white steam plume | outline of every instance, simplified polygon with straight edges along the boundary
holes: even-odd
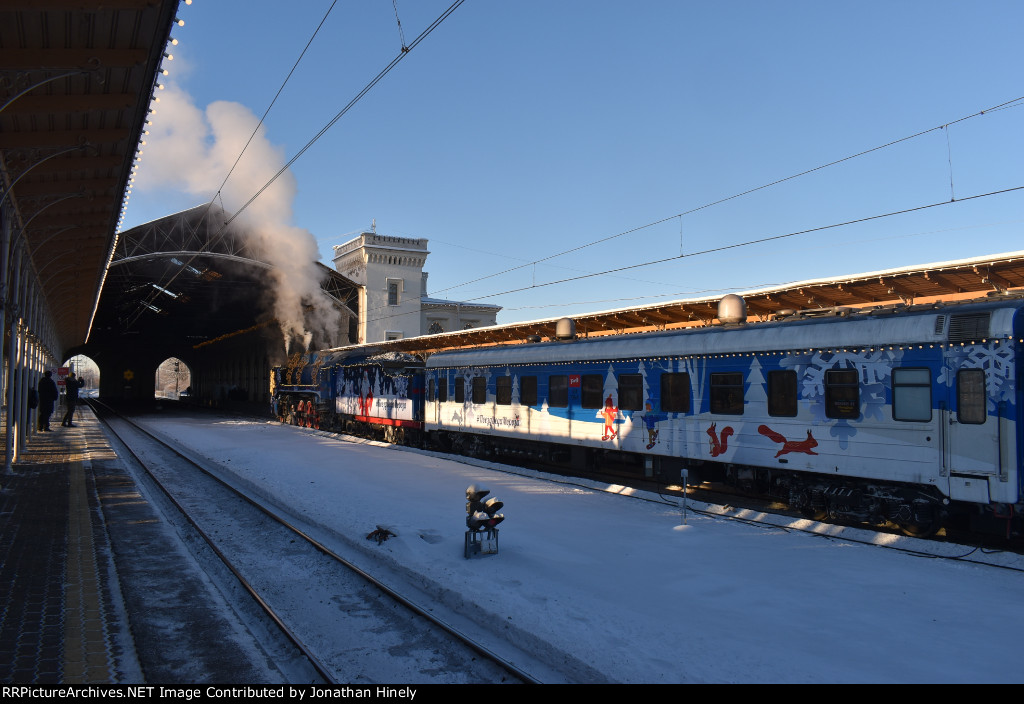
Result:
[[[213,102],[202,112],[188,94],[171,85],[162,93],[158,118],[147,139],[146,157],[137,179],[137,187],[143,191],[169,185],[211,201],[243,149],[244,154],[220,194],[229,218],[276,174],[285,162],[284,150],[269,143],[263,126],[245,147],[259,120],[249,109],[238,103],[223,101]],[[307,347],[315,332],[329,345],[337,344],[340,316],[318,285],[321,275],[316,266],[319,255],[315,238],[306,230],[290,225],[296,183],[292,172],[286,171],[232,222],[232,227],[255,238],[268,262],[274,266],[273,273],[275,279],[273,311],[281,326],[288,347],[298,339]],[[303,314],[304,305],[313,303],[317,320]]]

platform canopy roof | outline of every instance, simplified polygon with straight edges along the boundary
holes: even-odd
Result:
[[[734,292],[745,299],[749,320],[767,320],[781,315],[827,313],[843,308],[895,307],[977,298],[995,295],[1024,295],[1024,251],[837,277],[808,280],[771,288]],[[685,299],[650,305],[618,309],[573,316],[577,335],[624,334],[714,324],[720,296]],[[411,352],[433,352],[441,349],[524,342],[531,334],[546,339],[554,338],[559,317],[406,339],[389,343],[392,347]]]
[[[174,21],[179,0],[0,0],[0,176],[16,242],[25,241],[62,350],[51,350],[58,355],[85,341],[96,309],[143,130]]]

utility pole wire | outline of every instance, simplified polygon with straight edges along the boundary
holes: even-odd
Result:
[[[403,48],[401,52],[373,79],[291,159],[263,186],[244,204],[232,215],[219,225],[219,229],[209,240],[201,252],[225,236],[228,226],[303,155],[310,148],[343,116],[367,93],[395,67],[403,58],[435,29],[466,0],[457,0],[452,4],[408,46]],[[145,312],[145,300],[128,322],[129,325]],[[180,274],[183,269],[177,269],[167,281],[165,285],[170,285]],[[210,204],[211,205],[221,193],[219,189]],[[326,19],[326,14],[317,29],[317,33]],[[200,254],[196,253],[188,262],[192,261]],[[152,294],[154,300],[157,294]],[[307,44],[304,54],[309,45]],[[237,166],[237,159],[234,166]]]
[[[758,244],[860,223],[966,201],[1023,190],[1024,186],[1018,186],[996,191],[964,197],[959,199],[928,204],[891,212],[885,213],[799,231],[741,242],[670,257],[568,278],[477,297],[469,300],[475,301],[513,293],[615,273],[712,253]]]
[[[338,121],[424,39],[461,5],[466,0],[457,0],[452,5],[419,35],[413,41],[407,48],[403,50],[374,78],[304,146],[261,188],[229,218],[225,222],[226,227],[250,205],[286,171]]]
[[[600,244],[661,224],[670,220],[697,212],[798,178],[919,137],[937,130],[946,129],[952,125],[999,110],[1019,106],[1014,104],[1024,100],[1024,95],[995,106],[919,132],[833,161],[744,191],[634,228],[566,250],[514,267],[436,291],[435,293],[441,293],[516,271],[538,263],[544,262]]]

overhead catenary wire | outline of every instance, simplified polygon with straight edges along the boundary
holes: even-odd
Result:
[[[407,46],[405,42],[404,32],[402,28],[397,8],[397,0],[392,0],[397,25],[400,38],[401,48],[401,52],[408,52],[409,48]]]
[[[383,69],[311,139],[263,186],[230,217],[225,222],[226,227],[247,208],[317,142],[321,138],[353,107],[403,59],[421,42],[458,8],[466,0],[457,0],[450,6],[404,49]]]
[[[705,209],[728,202],[837,165],[917,138],[936,131],[946,129],[951,125],[986,115],[990,113],[1024,105],[1024,95],[997,105],[880,145],[817,166],[737,193],[711,202],[640,225],[612,235],[591,241],[523,264],[452,286],[440,289],[435,293],[440,293],[494,278],[623,237]]]
[[[220,223],[218,231],[211,236],[200,252],[204,251],[225,236],[229,225],[296,162],[321,138],[357,103],[421,42],[466,1],[456,0],[406,47],[353,98],[279,170],[247,201],[230,216]],[[140,301],[140,306],[129,320],[128,325],[135,321],[146,309],[146,301]],[[310,44],[319,31],[335,3],[333,3],[310,40]],[[181,272],[180,268],[166,281],[165,285],[174,281]],[[219,195],[228,178],[224,182],[211,201],[211,205]],[[309,47],[309,42],[298,59],[300,60]],[[243,155],[239,154],[232,171],[237,165]],[[190,260],[194,260],[200,253],[196,253]],[[151,294],[151,301],[157,294]],[[251,136],[246,148],[253,138]],[[289,79],[294,70],[289,73]]]
[[[932,203],[880,214],[783,234],[765,237],[674,256],[601,271],[544,283],[527,286],[477,297],[469,300],[474,301],[559,284],[621,272],[688,258],[789,238],[797,236],[919,211],[1017,191],[1024,190],[1024,185],[1022,185],[947,201]]]
[[[1023,96],[942,124],[815,167],[699,206],[613,235],[595,240],[500,272],[442,289],[437,294],[525,268],[603,243],[661,224],[676,217],[680,218],[680,252],[679,256],[538,284],[534,281],[530,286],[477,297],[470,300],[481,300],[511,293],[625,271],[683,258],[682,237],[682,217],[771,187],[921,136],[939,129],[947,129],[951,125],[990,113],[1020,106]],[[211,239],[210,244],[216,242],[232,222],[300,158],[370,90],[392,70],[411,49],[415,47],[461,5],[465,0],[458,0],[450,6],[407,47],[404,46],[404,38],[397,12],[397,3],[393,0],[396,18],[404,49],[378,74],[265,184],[233,214],[220,224],[219,230]],[[803,234],[799,232],[688,254],[694,256],[724,249]],[[867,218],[874,219],[939,205],[934,204]],[[864,220],[858,220],[805,231],[810,232]],[[1018,189],[1011,189],[970,197],[975,198]]]
[[[317,27],[312,34],[273,98],[232,165],[217,191],[217,196],[221,193],[254,138],[289,81],[320,31],[337,3],[337,0],[333,0]]]
[[[685,259],[763,244],[772,241],[855,224],[946,206],[974,201],[990,196],[1024,190],[1024,185],[971,195],[952,201],[945,201],[854,219],[792,232],[767,236],[713,248],[620,267],[573,276],[543,283],[535,283],[528,286],[469,299],[466,303],[538,289],[542,289],[552,285],[612,274]],[[369,319],[368,322],[377,322],[415,313],[419,311],[403,311]]]

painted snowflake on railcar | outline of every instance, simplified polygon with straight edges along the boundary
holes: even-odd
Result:
[[[954,387],[956,383],[956,373],[961,369],[980,369],[985,371],[987,406],[988,413],[993,414],[997,412],[997,403],[1005,403],[1015,407],[1014,360],[1014,352],[1011,344],[1001,344],[990,343],[983,345],[973,345],[952,348],[947,355],[948,364],[943,369],[938,378],[938,382],[948,387]]]

